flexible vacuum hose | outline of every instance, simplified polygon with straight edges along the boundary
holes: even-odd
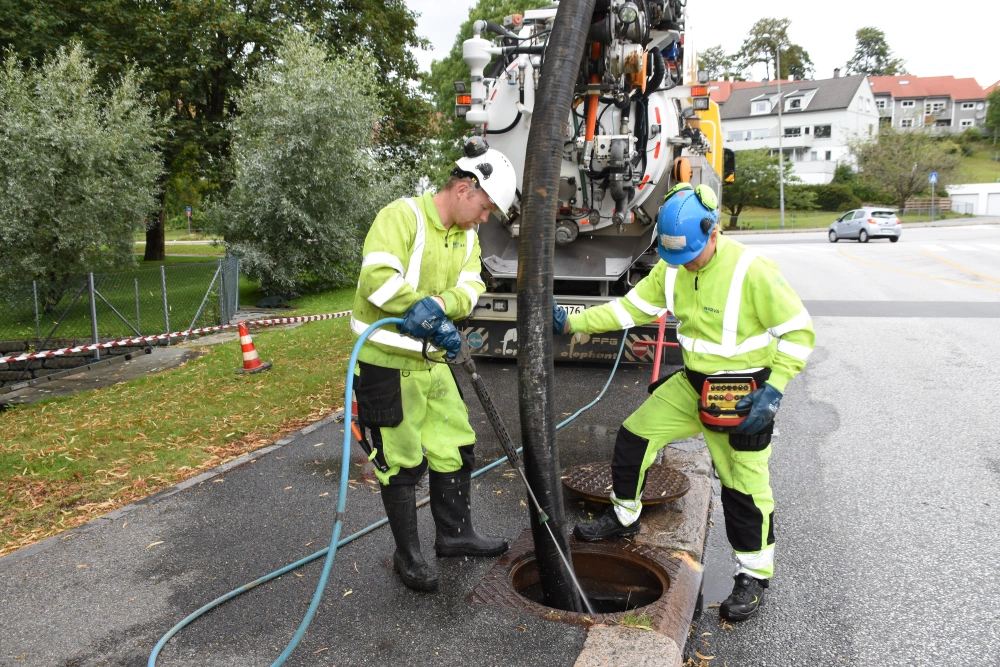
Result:
[[[520,413],[526,475],[551,523],[560,548],[568,554],[558,457],[555,440],[552,341],[553,259],[563,139],[568,134],[567,127],[575,87],[593,14],[595,0],[562,0],[548,42],[536,97],[547,102],[535,107],[527,145],[522,191],[523,199],[518,255],[518,337],[521,352],[517,356]],[[572,578],[534,508],[529,506],[536,558],[543,594],[548,605],[569,611],[582,611],[581,601],[572,583]]]

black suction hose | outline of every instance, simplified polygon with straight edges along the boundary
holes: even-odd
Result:
[[[645,89],[647,95],[652,92],[657,90],[662,82],[665,70],[662,54],[659,49],[654,48],[651,52],[653,72],[649,78]]]
[[[587,32],[592,19],[595,0],[562,0],[549,39],[536,95],[546,104],[535,105],[529,137],[524,170],[521,230],[518,249],[518,338],[521,352],[517,356],[520,416],[526,474],[549,521],[560,548],[569,553],[560,478],[561,474],[555,436],[552,340],[553,266],[555,222],[557,216],[562,143],[567,131],[575,85],[583,58]],[[552,538],[533,507],[528,506],[541,586],[547,604],[563,610],[582,611],[582,604],[573,586],[571,573],[562,562]]]

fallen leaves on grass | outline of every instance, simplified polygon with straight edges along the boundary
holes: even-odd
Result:
[[[179,368],[116,385],[34,405],[16,407],[0,414],[0,556],[76,526],[267,445],[330,414],[343,400],[343,369],[351,342],[351,332],[342,319],[295,329],[270,332],[261,336],[276,366],[270,375],[232,377],[232,347],[223,344]]]

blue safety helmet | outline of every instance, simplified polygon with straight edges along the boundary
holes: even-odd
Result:
[[[669,264],[682,265],[695,259],[703,250],[718,219],[716,192],[703,184],[694,189],[689,183],[679,183],[665,196],[666,200],[659,213],[657,225],[658,243],[658,252],[661,258]]]

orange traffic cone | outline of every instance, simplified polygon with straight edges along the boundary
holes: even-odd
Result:
[[[269,362],[262,362],[256,350],[248,330],[246,323],[242,321],[238,323],[243,359],[243,368],[236,371],[238,373],[257,373],[270,369],[272,364]]]

